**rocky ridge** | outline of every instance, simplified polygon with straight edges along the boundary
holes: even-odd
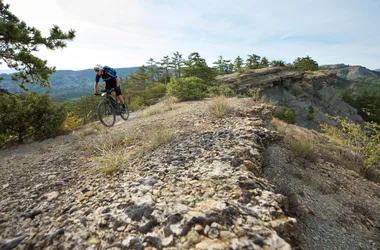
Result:
[[[144,153],[133,165],[125,164],[116,174],[108,176],[99,171],[99,162],[82,149],[82,143],[96,143],[90,135],[83,140],[73,139],[50,145],[35,153],[19,155],[8,154],[0,159],[1,198],[0,205],[0,249],[83,249],[276,249],[290,249],[298,236],[296,219],[286,216],[283,209],[287,207],[287,197],[273,193],[274,186],[260,176],[263,154],[266,145],[279,139],[278,134],[267,127],[274,108],[264,105],[256,106],[250,101],[239,99],[231,99],[235,111],[224,119],[218,119],[211,116],[208,110],[209,101],[190,103],[178,110],[168,112],[165,116],[159,115],[129,121],[107,132],[114,135],[143,128],[149,124],[163,127],[170,121],[175,131],[175,139],[153,151]]]
[[[325,72],[321,71],[305,73],[294,68],[284,67],[273,67],[248,71],[241,74],[237,72],[226,75],[218,76],[215,81],[218,84],[230,87],[240,94],[246,94],[252,89],[263,88],[262,94],[266,97],[266,101],[272,100],[278,108],[286,107],[292,109],[297,115],[297,125],[308,128],[318,129],[320,123],[334,124],[334,121],[330,120],[326,115],[348,117],[350,120],[361,123],[363,122],[362,118],[358,115],[356,109],[350,106],[339,98],[334,86],[337,80],[335,72]],[[313,115],[313,119],[309,119],[309,107],[312,106],[314,111]]]
[[[362,78],[378,78],[380,77],[380,73],[376,70],[370,70],[362,66],[358,65],[351,66],[343,64],[336,64],[334,65],[321,65],[320,68],[322,70],[327,70],[333,73],[336,73],[338,77],[342,78],[346,80],[359,80]]]

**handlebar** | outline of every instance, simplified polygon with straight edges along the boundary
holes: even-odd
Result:
[[[101,94],[101,96],[105,96],[107,94],[111,94],[114,90],[114,88],[110,89],[109,91],[103,90],[100,91],[104,93]]]

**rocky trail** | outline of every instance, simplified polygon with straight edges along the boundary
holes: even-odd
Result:
[[[298,219],[293,218],[287,214],[288,200],[285,196],[274,193],[276,186],[262,176],[267,148],[281,139],[277,132],[267,129],[274,108],[264,105],[252,105],[251,101],[244,99],[228,99],[234,110],[222,119],[214,117],[209,110],[210,100],[182,103],[179,108],[159,114],[132,119],[107,130],[102,127],[90,133],[81,132],[47,141],[26,145],[19,149],[0,152],[0,249],[216,249],[290,249],[294,248],[309,249],[328,249],[322,238],[308,245],[303,240]],[[121,136],[125,139],[134,138],[133,144],[125,146],[122,152],[138,154],[138,156],[122,162],[120,167],[109,176],[102,169],[102,158],[106,159],[112,153],[101,155],[88,150],[102,143],[106,135],[115,140]],[[169,129],[173,135],[168,140],[153,147],[142,147],[138,135],[147,134],[154,127],[159,132]],[[364,241],[362,249],[376,249],[377,243]],[[277,160],[270,165],[281,164]]]

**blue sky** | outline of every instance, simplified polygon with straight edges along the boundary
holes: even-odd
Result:
[[[90,0],[4,0],[11,5],[11,11],[30,25],[39,28],[45,35],[54,23],[66,30],[72,28],[77,31],[77,36],[64,50],[52,51],[42,50],[37,54],[59,69],[70,69],[77,70],[89,68],[98,63],[118,67],[141,66],[151,57],[159,61],[165,54],[170,56],[178,50],[185,58],[192,52],[197,51],[210,65],[221,55],[226,59],[235,59],[239,54],[244,60],[249,53],[265,56],[271,60],[284,60],[292,63],[295,58],[309,55],[320,64],[328,64],[343,63],[353,65],[361,65],[371,69],[380,68],[380,33],[377,27],[380,23],[380,0],[330,0],[311,1],[307,0],[274,0],[270,1],[246,0],[227,1],[221,0],[195,0],[191,1],[157,0],[110,0],[106,1]],[[0,69],[6,69],[5,63]]]

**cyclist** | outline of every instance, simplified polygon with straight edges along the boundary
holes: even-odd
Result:
[[[94,68],[96,74],[94,87],[95,95],[99,95],[98,90],[98,84],[101,77],[106,83],[106,91],[110,91],[113,88],[115,91],[117,97],[123,106],[123,111],[126,112],[127,110],[124,100],[121,94],[120,84],[120,80],[121,81],[119,77],[117,77],[116,72],[113,68],[106,66],[104,66],[104,67],[99,64],[97,64]]]

